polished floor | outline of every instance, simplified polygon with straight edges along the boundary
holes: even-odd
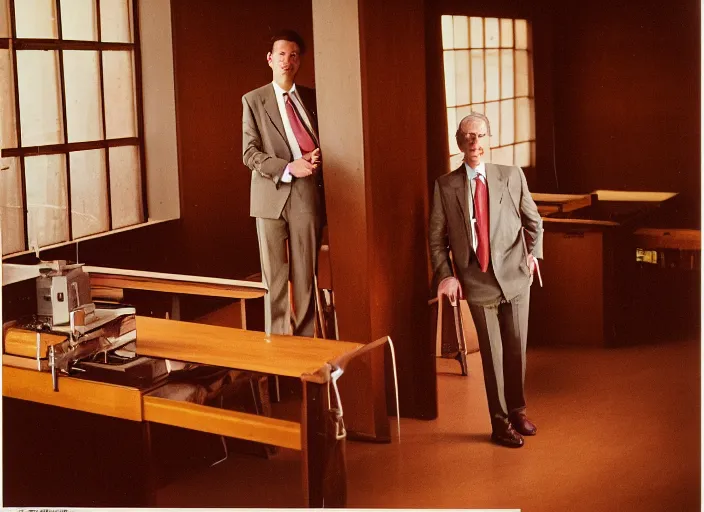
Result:
[[[700,347],[698,339],[615,349],[538,347],[529,350],[526,388],[529,415],[539,427],[538,435],[527,439],[525,447],[516,450],[491,445],[479,353],[470,355],[470,377],[460,377],[458,362],[438,360],[439,419],[432,421],[402,419],[402,441],[395,438],[392,444],[348,443],[348,506],[366,508],[504,508],[535,512],[566,511],[693,511],[701,509],[700,432]],[[184,475],[158,490],[158,506],[174,507],[302,507],[299,454],[285,450],[272,460],[236,454],[217,466]]]

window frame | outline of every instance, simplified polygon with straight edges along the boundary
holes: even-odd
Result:
[[[0,49],[9,49],[12,66],[12,78],[16,138],[17,144],[15,148],[1,148],[0,156],[4,158],[18,158],[21,187],[22,212],[24,232],[24,250],[1,255],[3,259],[35,250],[43,250],[121,231],[149,223],[148,188],[145,145],[144,106],[142,75],[142,56],[140,34],[140,0],[125,0],[131,21],[132,42],[102,42],[101,0],[94,0],[97,41],[72,40],[64,39],[61,17],[61,0],[54,0],[56,19],[57,38],[18,38],[15,5],[16,0],[7,0],[9,15],[9,37],[0,38]],[[60,100],[59,110],[61,114],[63,143],[37,146],[22,146],[19,80],[17,69],[17,52],[23,50],[56,51],[58,62],[58,84]],[[30,246],[30,237],[28,222],[27,189],[25,162],[26,157],[58,154],[65,156],[66,203],[66,221],[68,229],[68,238],[64,241],[34,248]],[[101,121],[102,125],[101,140],[69,142],[65,88],[64,50],[97,52],[98,62],[98,86],[100,94]],[[100,193],[106,193],[107,205],[107,230],[74,238],[71,199],[71,153],[85,150],[104,150],[106,189]],[[133,90],[135,102],[135,120],[136,136],[107,139],[105,89],[103,70],[103,53],[107,51],[132,51]],[[113,217],[111,193],[109,148],[125,146],[136,147],[138,152],[140,186],[139,201],[141,222],[113,229]]]

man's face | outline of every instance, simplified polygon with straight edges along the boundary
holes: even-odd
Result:
[[[465,161],[473,167],[481,161],[483,155],[489,152],[489,138],[487,135],[487,128],[485,122],[479,119],[471,118],[461,125],[461,130],[464,134],[464,146],[463,150],[465,157]]]
[[[267,62],[272,69],[275,81],[281,78],[285,78],[289,80],[293,81],[297,73],[300,66],[300,50],[298,45],[294,42],[283,40],[279,40],[274,43],[272,51],[267,54]]]

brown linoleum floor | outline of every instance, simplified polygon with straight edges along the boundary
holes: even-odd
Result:
[[[521,450],[502,448],[489,443],[489,423],[478,352],[470,356],[470,377],[464,378],[458,375],[459,364],[451,360],[438,360],[439,418],[433,421],[402,419],[402,439],[391,444],[348,443],[348,506],[366,508],[509,508],[532,512],[569,511],[693,511],[701,509],[700,432],[700,348],[698,340],[670,342],[615,349],[572,347],[559,348],[543,347],[529,348],[526,388],[529,415],[538,426],[538,435],[528,439]],[[235,454],[221,464],[185,475],[158,490],[157,505],[169,507],[302,507],[299,454],[285,450],[272,460]]]

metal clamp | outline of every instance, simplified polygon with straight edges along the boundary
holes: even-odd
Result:
[[[335,391],[337,407],[330,407],[330,411],[335,413],[335,434],[336,440],[340,440],[345,439],[347,434],[344,423],[342,406],[337,381],[344,371],[341,367],[334,367],[334,370],[330,373],[331,381],[334,391]]]
[[[58,372],[56,366],[55,349],[53,345],[49,347],[49,364],[51,369],[52,381],[52,388],[54,392],[58,392]]]

